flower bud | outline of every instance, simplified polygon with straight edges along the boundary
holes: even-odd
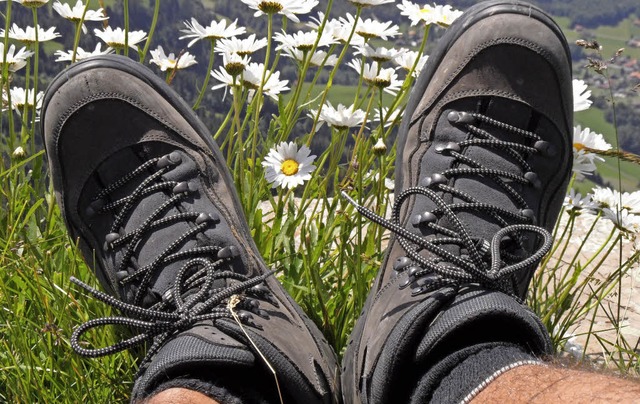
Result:
[[[25,156],[26,158],[26,151],[20,146],[19,146],[13,151],[12,156],[15,159],[23,159]]]
[[[373,145],[373,150],[375,154],[380,155],[384,154],[387,150],[387,147],[382,138],[378,138],[378,139],[374,146]]]

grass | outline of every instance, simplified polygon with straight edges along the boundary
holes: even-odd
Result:
[[[354,97],[356,90],[356,86],[348,85],[338,85],[334,84],[331,91],[328,96],[327,100],[335,107],[339,104],[347,106],[354,104]],[[311,100],[317,100],[321,94],[325,87],[321,84],[316,84],[311,91]],[[393,97],[385,93],[382,105],[386,107],[390,106],[393,100]],[[283,96],[284,102],[288,102],[294,94],[288,93]],[[303,86],[303,92],[309,91],[310,83],[305,83]]]
[[[392,129],[371,122],[348,130],[332,128],[330,146],[316,151],[318,168],[310,180],[294,191],[272,190],[259,163],[269,149],[285,139],[294,138],[297,144],[312,144],[314,133],[293,134],[293,123],[303,118],[301,105],[318,107],[324,87],[315,85],[309,97],[304,85],[298,98],[293,90],[281,99],[273,115],[261,114],[261,95],[256,95],[247,103],[247,88],[237,87],[232,112],[215,131],[214,137],[225,140],[222,146],[240,194],[256,242],[268,265],[277,266],[285,286],[320,328],[338,353],[343,349],[383,257],[385,239],[381,227],[369,225],[334,190],[343,189],[382,215],[390,202],[383,182],[368,173],[392,176],[396,150],[389,143],[387,152],[373,153],[373,145],[378,138],[387,139]],[[69,282],[71,275],[97,286],[95,279],[68,235],[44,169],[44,153],[31,140],[38,132],[32,120],[34,110],[7,111],[0,115],[0,127],[9,128],[0,142],[0,317],[0,402],[127,402],[140,352],[125,352],[99,359],[85,359],[75,354],[70,347],[70,336],[75,327],[89,319],[111,315],[111,310]],[[585,240],[601,230],[598,226],[586,231],[574,229],[577,212],[562,212],[565,222],[557,227],[557,240],[533,281],[535,289],[528,302],[543,320],[553,338],[555,349],[561,352],[575,324],[582,320],[594,325],[595,314],[605,315],[619,331],[621,326],[620,304],[609,303],[638,257],[631,251],[607,273],[602,272],[603,265],[618,260],[613,248],[630,234],[614,227],[599,249],[586,254],[576,240]],[[620,337],[605,345],[598,329],[590,329],[591,345],[606,346],[606,359],[628,375],[635,372],[639,361],[632,342]],[[635,190],[640,171],[637,166],[623,165],[623,173],[617,173],[615,162],[600,166],[600,173],[608,179],[622,174],[623,186]],[[379,89],[367,91],[363,84],[356,108],[402,105],[404,98],[385,96],[381,102],[377,96]],[[577,122],[610,136],[614,133],[599,110],[591,110],[577,115]],[[89,335],[86,345],[107,346],[119,340],[127,332],[116,327]],[[351,105],[357,87],[334,85],[326,100]],[[348,157],[358,164],[347,164],[342,156],[347,140],[356,142]],[[58,46],[50,43],[40,51],[52,52]],[[402,91],[407,92],[412,82],[407,79]],[[10,84],[6,70],[1,83]],[[605,221],[596,214],[592,220]],[[15,152],[19,145],[25,153]]]
[[[621,162],[621,173],[618,172],[618,162],[612,158],[606,158],[606,161],[602,163],[597,163],[598,171],[604,181],[618,188],[618,178],[621,178],[622,189],[630,192],[638,189],[640,178],[640,166],[629,162]],[[576,113],[575,122],[584,128],[588,127],[595,132],[603,134],[606,141],[611,144],[615,144],[615,129],[612,124],[606,121],[604,111],[594,108]],[[576,188],[585,193],[595,186],[591,181],[586,180],[576,184]]]
[[[595,38],[601,44],[603,48],[612,55],[617,50],[621,48],[625,48],[624,54],[628,55],[633,58],[640,58],[640,48],[634,48],[627,45],[626,42],[633,37],[637,38],[640,37],[640,27],[632,23],[637,17],[634,15],[630,15],[615,26],[600,26],[595,29],[588,29],[583,32],[578,32],[570,27],[570,20],[565,17],[559,17],[554,19],[563,30],[569,42],[571,43],[578,39],[590,39]]]

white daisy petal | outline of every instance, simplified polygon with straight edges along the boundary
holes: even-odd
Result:
[[[14,23],[8,33],[8,37],[28,45],[36,43],[36,28],[29,26],[24,29],[20,28]],[[55,31],[55,27],[52,27],[46,30],[37,25],[37,42],[45,42],[60,37],[60,34]],[[3,28],[0,32],[0,36],[4,37],[7,33]]]
[[[185,52],[177,56],[173,53],[166,55],[161,45],[154,50],[151,50],[152,59],[148,63],[158,65],[162,71],[184,69],[197,63],[194,56],[187,52]]]
[[[121,49],[125,47],[125,31],[121,28],[118,27],[114,29],[110,26],[107,26],[104,30],[94,29],[94,34],[106,43],[110,48]],[[135,31],[129,31],[127,36],[128,40],[128,46],[133,49],[137,49],[137,44],[146,39],[146,32],[140,30]]]
[[[114,51],[112,48],[108,48],[102,52],[101,48],[103,43],[97,43],[95,48],[93,52],[86,51],[79,47],[77,48],[76,53],[76,61],[84,60],[93,56],[96,56],[114,53]],[[69,61],[70,63],[73,59],[73,50],[65,51],[59,50],[54,53],[58,57],[54,60],[57,62]]]
[[[185,34],[185,35],[179,37],[179,39],[192,39],[186,47],[190,47],[198,41],[203,39],[214,40],[232,37],[243,34],[247,31],[244,27],[237,27],[237,20],[231,23],[227,27],[227,22],[223,20],[219,22],[212,21],[210,25],[206,27],[203,26],[193,17],[190,22],[185,20],[184,24],[186,28],[179,31]]]
[[[108,19],[102,8],[95,10],[87,9],[85,13],[85,4],[80,0],[78,0],[72,9],[69,4],[58,1],[55,2],[52,7],[60,16],[72,22],[76,23],[82,21],[103,21]]]
[[[319,3],[318,0],[240,0],[244,3],[249,6],[249,8],[256,10],[254,16],[258,17],[264,14],[279,14],[283,15],[290,20],[294,22],[300,22],[297,16],[299,14],[308,14]]]
[[[346,107],[342,104],[338,104],[337,108],[334,108],[328,100],[321,109],[318,121],[321,122],[326,122],[329,126],[340,130],[360,126],[363,122],[365,118],[365,112],[360,109],[355,109],[353,105]],[[312,118],[315,118],[318,113],[318,110],[310,110],[308,115]]]
[[[586,83],[582,80],[573,79],[572,83],[573,91],[574,108],[574,112],[581,111],[588,109],[593,102],[589,99],[591,95],[591,91],[587,89]]]

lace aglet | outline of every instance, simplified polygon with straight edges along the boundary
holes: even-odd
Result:
[[[360,205],[344,191],[341,191],[342,196],[351,204],[355,207],[359,209]]]
[[[71,276],[70,279],[71,282],[80,287],[88,291],[90,291],[93,289],[85,283],[81,281],[77,278],[73,276]]]

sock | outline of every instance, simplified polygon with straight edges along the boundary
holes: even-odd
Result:
[[[456,403],[467,402],[483,389],[488,383],[504,372],[518,366],[532,364],[542,364],[541,360],[532,355],[520,346],[512,343],[490,342],[475,345],[457,351],[447,356],[433,366],[420,378],[411,398],[411,403]]]

